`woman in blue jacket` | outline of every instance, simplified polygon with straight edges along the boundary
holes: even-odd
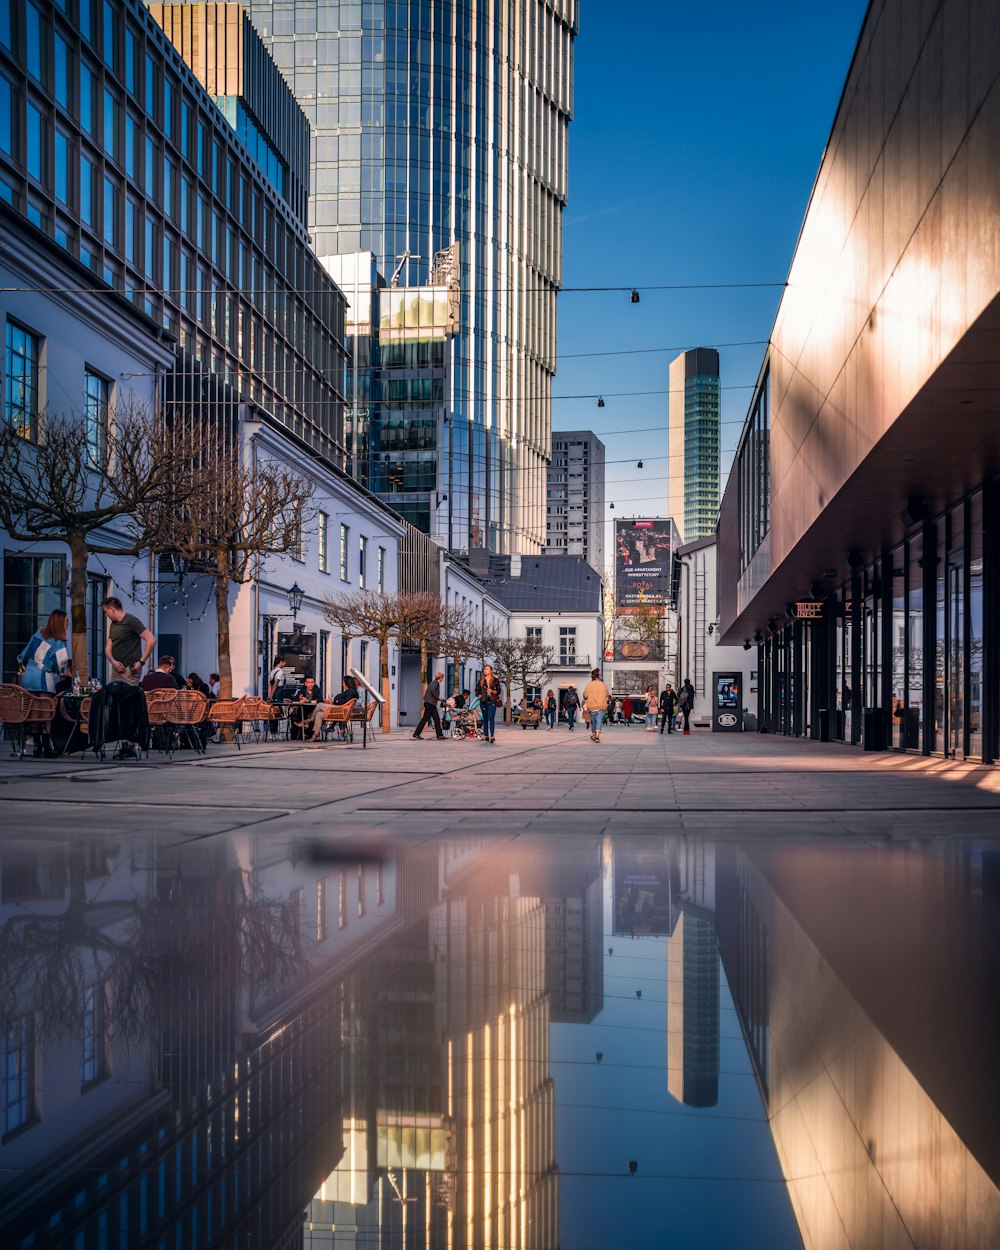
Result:
[[[24,666],[21,682],[24,689],[34,693],[54,694],[57,682],[70,659],[67,641],[68,618],[66,612],[57,609],[51,612],[45,625],[34,633],[18,657],[18,663]]]

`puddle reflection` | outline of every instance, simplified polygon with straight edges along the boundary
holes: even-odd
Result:
[[[280,846],[252,832],[166,848],[149,839],[0,844],[0,1232],[12,1247],[213,1247],[589,1250],[619,1245],[782,1247],[984,1247],[1000,1238],[997,1039],[1000,856],[995,848],[953,841],[914,847],[792,844],[780,850],[670,837],[489,842],[478,838],[376,848],[320,843]]]

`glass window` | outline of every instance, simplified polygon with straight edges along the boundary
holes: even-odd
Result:
[[[126,258],[132,265],[139,265],[139,247],[138,230],[139,210],[136,204],[132,199],[127,197],[125,207],[125,252]]]
[[[172,129],[173,117],[173,93],[170,79],[164,75],[163,88],[163,128],[165,136],[171,139],[173,131]]]
[[[318,515],[318,564],[319,572],[329,573],[328,532],[329,519],[327,514],[321,511]]]
[[[15,159],[18,155],[18,96],[9,80],[0,75],[0,150]]]
[[[72,192],[71,176],[74,153],[72,140],[57,128],[54,135],[54,187],[56,198],[65,205],[70,205]]]
[[[85,1087],[93,1084],[107,1075],[106,1030],[106,1003],[104,986],[89,986],[84,992],[82,1019],[83,1026],[81,1044],[81,1085]]]
[[[907,631],[907,720],[904,746],[908,749],[921,750],[923,745],[923,686],[924,682],[923,607],[923,537],[918,535],[908,542]]]
[[[904,548],[900,546],[892,553],[891,562],[892,613],[891,626],[891,705],[892,747],[903,749],[906,723],[906,609]]]
[[[117,99],[111,90],[106,89],[104,95],[104,149],[107,155],[116,160],[118,159],[118,120],[119,108]]]
[[[28,72],[40,82],[45,83],[47,79],[46,55],[47,51],[47,24],[34,4],[29,0],[25,7],[25,56]]]
[[[80,163],[80,216],[82,221],[89,226],[94,226],[94,190],[95,168],[91,161],[81,154]]]
[[[0,1135],[5,1136],[31,1123],[36,1117],[35,1090],[35,1049],[34,1020],[32,1015],[26,1015],[15,1020],[4,1030],[0,1047]]]
[[[6,419],[21,435],[30,439],[36,439],[39,408],[39,363],[41,342],[40,338],[8,318],[6,325],[6,358],[5,383]]]
[[[148,52],[145,57],[145,89],[146,113],[151,118],[156,119],[156,76],[153,58]]]
[[[3,675],[8,678],[17,671],[17,656],[33,632],[45,623],[52,610],[65,608],[66,567],[65,560],[60,557],[6,553],[3,560]]]
[[[11,9],[12,7],[10,3],[4,3],[0,5],[0,44],[10,50],[12,46]]]
[[[344,581],[349,581],[349,552],[348,548],[349,540],[349,527],[341,523],[340,530],[340,578]]]
[[[970,757],[981,758],[983,753],[982,719],[984,666],[983,661],[984,643],[983,596],[983,492],[978,492],[970,498],[967,551],[969,586],[968,601],[968,705],[967,712],[969,751]]]
[[[358,583],[360,588],[364,589],[366,584],[368,538],[362,535],[359,539],[359,552]]]
[[[125,84],[128,91],[134,98],[137,94],[137,67],[136,36],[130,27],[126,27],[125,38]]]
[[[103,217],[104,239],[109,246],[117,250],[119,246],[119,189],[111,178],[104,178]]]
[[[366,912],[365,882],[364,875],[364,866],[359,864],[357,868],[357,915],[362,918]]]
[[[29,103],[26,110],[26,162],[28,173],[38,181],[44,181],[46,168],[46,123],[39,110]]]
[[[126,173],[135,180],[138,163],[138,130],[135,120],[130,113],[126,113],[125,126],[125,165]]]
[[[97,467],[101,467],[106,463],[111,384],[109,380],[88,369],[85,373],[84,400],[85,426],[88,453],[91,463]]]
[[[93,75],[85,63],[81,62],[79,70],[80,90],[80,100],[79,117],[81,128],[88,134],[93,136],[94,130],[94,100],[95,84]]]
[[[105,63],[113,72],[117,70],[117,27],[115,9],[110,0],[105,0],[103,8],[103,50]]]
[[[346,871],[340,871],[338,875],[338,927],[343,930],[347,925],[347,876]]]
[[[385,589],[385,549],[379,546],[377,554],[377,588],[379,593],[384,593]]]
[[[156,171],[155,148],[153,138],[147,135],[145,143],[144,189],[148,197],[155,200]]]
[[[56,100],[63,108],[70,109],[71,65],[68,45],[61,36],[57,33],[54,40],[54,92]]]
[[[327,897],[328,877],[318,878],[317,885],[316,918],[316,941],[321,942],[325,940],[328,933],[326,912],[327,908]]]

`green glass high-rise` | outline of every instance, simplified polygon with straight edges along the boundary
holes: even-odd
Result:
[[[695,348],[681,354],[671,362],[669,370],[668,424],[668,510],[680,531],[682,542],[691,542],[715,532],[719,502],[720,400],[719,352],[711,348]]]

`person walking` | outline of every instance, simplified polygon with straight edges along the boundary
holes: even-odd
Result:
[[[690,735],[690,717],[694,709],[695,691],[689,677],[685,678],[680,690],[679,706],[683,720],[683,734]]]
[[[674,720],[677,708],[677,695],[669,681],[659,699],[659,707],[661,718],[660,732],[662,736],[665,728],[670,735],[674,732]]]
[[[610,701],[610,693],[601,676],[601,671],[596,668],[592,670],[591,680],[583,690],[583,707],[589,718],[592,742],[599,743],[603,720]]]
[[[566,716],[569,731],[573,732],[575,728],[575,721],[580,705],[580,700],[574,685],[570,686],[563,699],[563,706]]]
[[[557,704],[553,689],[549,689],[546,693],[544,707],[544,714],[549,732],[555,727],[557,712]]]
[[[284,697],[284,691],[288,675],[286,668],[286,659],[282,656],[278,656],[268,676],[268,693],[267,698],[269,702],[282,702]]]
[[[495,743],[495,726],[496,712],[502,701],[502,691],[501,684],[495,675],[492,666],[487,664],[476,687],[476,694],[480,701],[483,720],[484,738],[485,743]]]
[[[126,613],[120,600],[113,596],[108,596],[101,604],[105,617],[110,621],[109,635],[105,648],[105,654],[110,663],[112,671],[112,681],[120,681],[136,687],[139,683],[140,675],[155,647],[156,639],[152,632],[130,613]]]
[[[442,741],[444,737],[438,707],[441,699],[440,684],[445,676],[443,672],[438,672],[426,687],[423,698],[423,715],[412,736],[417,740],[422,740],[422,731],[426,725],[432,724],[435,731],[435,738]]]
[[[619,698],[615,698],[613,704],[613,713],[614,723],[621,724],[623,719],[623,701]]]
[[[623,701],[622,708],[625,726],[630,726],[634,709],[632,700],[630,696],[626,696]]]
[[[655,724],[657,716],[657,696],[654,686],[649,686],[646,691],[645,727],[647,732],[655,732],[656,728]]]

